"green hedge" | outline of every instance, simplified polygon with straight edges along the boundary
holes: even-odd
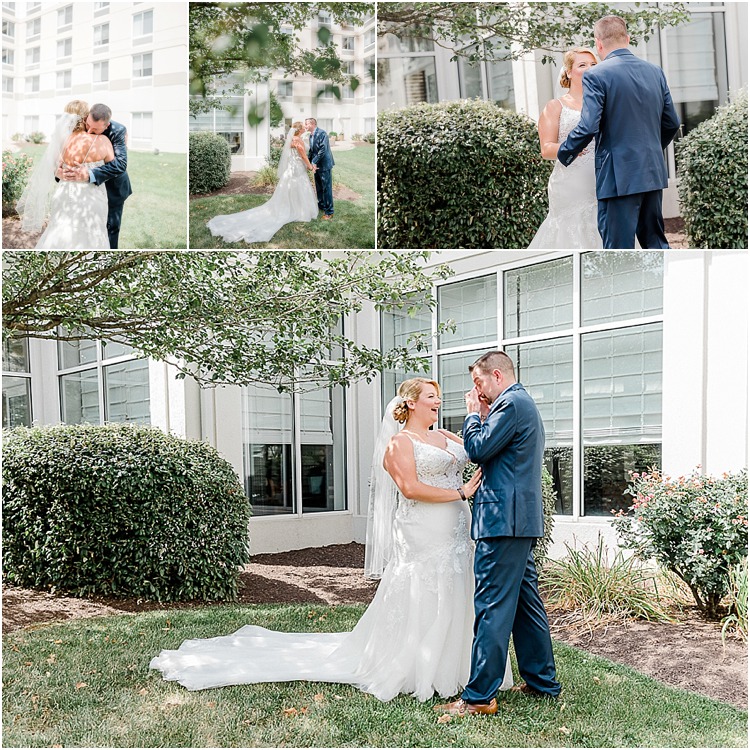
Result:
[[[221,136],[210,132],[201,131],[189,133],[189,189],[191,194],[207,193],[222,188],[228,183],[231,170],[231,153],[228,142]]]
[[[423,104],[380,114],[378,122],[378,237],[381,248],[524,248],[529,244],[548,211],[547,183],[553,165],[541,158],[536,124],[525,115],[502,109],[489,101],[461,100],[437,104]]]
[[[2,530],[4,579],[11,584],[83,595],[107,595],[169,601],[198,599],[235,600],[240,566],[248,561],[249,502],[230,464],[206,443],[185,440],[149,427],[113,424],[104,426],[68,425],[16,429],[5,433]]]
[[[676,158],[678,170],[678,191],[682,213],[692,248],[747,248],[748,234],[748,96],[746,89],[737,93],[730,105],[719,108],[713,117],[703,122],[676,144]]]

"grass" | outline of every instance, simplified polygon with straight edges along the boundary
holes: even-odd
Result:
[[[216,747],[220,746],[375,747],[747,747],[747,712],[696,694],[669,688],[630,669],[556,642],[555,651],[563,693],[558,701],[533,699],[520,694],[501,694],[499,714],[439,724],[432,708],[438,699],[423,704],[405,695],[383,704],[349,686],[306,682],[238,686],[192,693],[148,670],[149,660],[163,648],[176,648],[184,639],[226,634],[250,622],[285,631],[350,630],[364,609],[360,606],[314,607],[305,605],[231,606],[165,611],[75,621],[13,632],[4,638],[3,746]]]
[[[729,597],[729,614],[723,618],[722,636],[723,640],[729,632],[747,643],[748,635],[748,560],[746,556],[742,561],[731,568],[729,572],[730,590]]]
[[[260,195],[228,196],[224,195],[195,199],[190,202],[190,247],[195,248],[242,248],[307,249],[375,249],[375,146],[368,145],[334,154],[336,164],[333,170],[334,183],[341,183],[361,196],[357,201],[335,200],[335,219],[330,221],[297,222],[285,225],[268,243],[225,243],[221,238],[213,237],[205,224],[216,215],[234,213],[261,205],[268,200],[268,196]]]
[[[121,249],[136,249],[187,248],[187,242],[187,159],[185,154],[139,152],[130,150],[128,154],[128,172],[134,193],[125,201],[119,244]],[[47,145],[25,144],[21,150],[31,155],[36,162]]]

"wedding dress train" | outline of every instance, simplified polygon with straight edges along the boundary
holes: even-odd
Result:
[[[548,184],[549,212],[527,249],[601,249],[603,245],[598,229],[598,203],[597,199],[594,160],[594,146],[593,142],[566,168],[556,159]],[[580,120],[581,112],[562,103],[557,142],[562,144]]]
[[[267,202],[255,208],[229,215],[219,215],[211,219],[207,225],[213,236],[221,236],[225,242],[232,243],[242,241],[248,243],[267,242],[286,224],[292,222],[309,222],[318,217],[318,210],[316,194],[308,176],[304,161],[295,148],[291,148],[288,160],[280,171],[279,180],[272,196]],[[290,149],[290,145],[285,145],[285,149]]]
[[[239,684],[303,680],[351,684],[385,702],[401,693],[410,694],[425,702],[436,693],[444,697],[456,695],[468,681],[473,630],[473,543],[470,537],[470,510],[467,502],[425,503],[400,497],[393,526],[394,550],[373,600],[353,630],[346,633],[280,633],[249,624],[233,634],[210,639],[185,641],[177,650],[165,650],[151,661],[150,667],[162,671],[165,680],[176,681],[191,690]],[[449,439],[445,450],[427,443],[413,442],[418,480],[435,487],[452,488],[460,487],[462,471],[468,459],[461,445]],[[512,675],[508,661],[502,690],[512,687]]]
[[[55,188],[50,201],[50,214],[47,226],[35,247],[39,249],[111,249],[107,231],[108,201],[105,184],[98,185],[87,182],[60,181]],[[91,169],[105,164],[103,160],[92,162],[85,162],[81,165]]]

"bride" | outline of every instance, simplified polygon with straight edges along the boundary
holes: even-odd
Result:
[[[61,165],[96,167],[115,159],[110,139],[86,132],[86,121],[90,108],[86,102],[73,100],[65,106],[64,113],[58,121],[48,147],[35,168],[17,205],[18,212],[22,217],[22,229],[31,232],[39,232],[49,216],[47,227],[36,245],[36,249],[110,249],[110,244],[107,229],[108,202],[106,186],[87,182],[55,181],[55,175]]]
[[[597,64],[595,54],[590,49],[577,47],[569,50],[564,54],[560,85],[569,91],[561,97],[548,102],[541,115],[538,126],[542,158],[556,161],[548,184],[549,212],[530,244],[528,249],[601,249],[603,245],[598,229],[598,204],[596,193],[593,143],[588,147],[566,168],[557,159],[558,148],[580,120],[583,97],[582,77],[585,71]]]
[[[373,457],[365,565],[367,575],[382,578],[374,598],[351,633],[280,633],[249,624],[230,636],[185,641],[178,650],[164,650],[150,662],[150,668],[159,669],[166,680],[177,681],[190,690],[239,684],[304,680],[351,684],[385,702],[404,692],[425,701],[437,693],[443,697],[457,694],[469,678],[473,623],[473,543],[470,538],[470,510],[462,496],[471,497],[480,483],[480,470],[462,485],[462,471],[468,460],[461,441],[450,432],[430,429],[436,422],[441,399],[437,382],[415,377],[401,384],[398,397],[388,403]],[[512,687],[512,674],[508,660],[502,690]]]
[[[261,206],[233,214],[216,216],[209,221],[207,225],[213,236],[221,236],[225,242],[234,243],[242,240],[247,243],[268,242],[283,225],[292,222],[310,222],[318,216],[317,198],[307,173],[312,167],[301,135],[305,130],[302,122],[294,122],[286,138],[278,168],[279,181],[270,199]]]

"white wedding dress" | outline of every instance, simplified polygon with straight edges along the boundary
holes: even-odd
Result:
[[[594,145],[593,140],[577,159],[565,168],[557,159],[548,183],[549,212],[530,244],[528,249],[601,249],[603,245],[598,229],[598,204],[596,193],[594,158]],[[562,143],[579,122],[582,113],[562,103],[558,134],[558,143]]]
[[[267,242],[286,224],[292,222],[310,222],[318,217],[317,195],[310,181],[304,161],[296,149],[285,143],[285,149],[290,149],[289,157],[279,175],[279,180],[271,198],[261,206],[233,214],[216,216],[209,221],[207,225],[213,236],[221,236],[225,242],[232,243],[243,241],[247,243]]]
[[[249,624],[231,635],[204,640],[186,640],[178,650],[165,650],[152,660],[149,667],[160,670],[166,680],[176,681],[191,690],[239,684],[303,680],[351,684],[385,702],[402,693],[410,694],[425,702],[436,693],[444,697],[455,696],[468,681],[473,630],[473,543],[470,537],[470,509],[465,501],[434,503],[415,502],[400,496],[393,526],[394,548],[374,598],[351,633],[280,633]],[[418,480],[435,487],[458,489],[467,457],[461,445],[449,439],[445,450],[426,443],[413,442]],[[512,687],[512,674],[508,660],[502,690]]]
[[[105,184],[98,185],[87,182],[60,181],[55,188],[50,201],[50,214],[47,227],[36,245],[36,249],[111,249],[107,231],[108,200]],[[93,162],[85,162],[81,165],[91,169],[104,165],[103,159]]]

